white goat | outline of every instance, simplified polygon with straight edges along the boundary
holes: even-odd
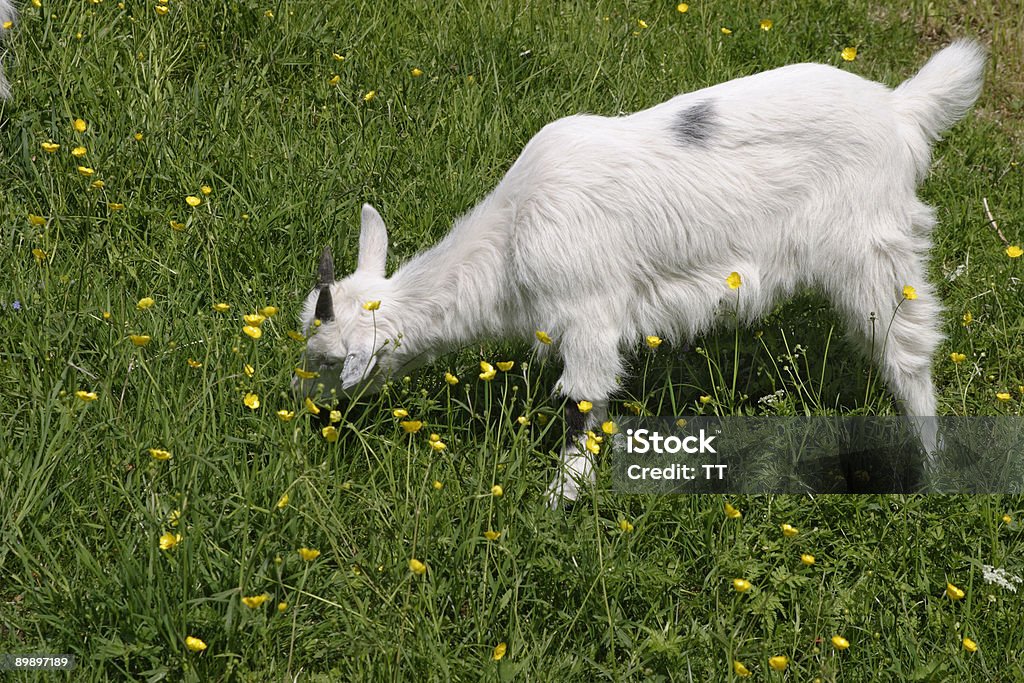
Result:
[[[10,0],[0,0],[0,44],[7,36],[3,34],[9,33],[10,29],[2,27],[8,22],[13,22],[16,17],[16,12]],[[0,99],[6,99],[9,95],[9,88],[8,83],[4,75],[2,61],[0,61]]]
[[[336,283],[329,248],[321,259],[319,284],[306,298],[302,318],[309,337],[305,362],[320,373],[316,380],[295,380],[298,391],[350,392],[378,388],[385,376],[401,373],[476,340],[507,337],[533,340],[538,330],[548,333],[565,366],[557,388],[567,399],[567,438],[560,471],[550,489],[552,503],[576,498],[580,485],[593,479],[592,461],[578,446],[580,432],[600,425],[622,370],[622,354],[648,335],[687,341],[708,330],[737,304],[740,320],[753,322],[799,288],[813,286],[825,293],[843,315],[850,334],[865,344],[877,333],[873,351],[886,383],[909,416],[935,416],[936,403],[930,365],[941,336],[940,306],[924,272],[935,213],[914,194],[929,168],[931,142],[967,113],[980,93],[986,56],[978,44],[961,41],[939,52],[914,76],[893,90],[831,66],[806,64],[785,67],[689,93],[627,117],[569,116],[544,127],[530,142],[497,187],[455,225],[442,242],[410,259],[389,278],[384,271],[388,240],[384,222],[372,206],[363,205],[357,269]],[[739,297],[725,281],[733,270],[743,278]],[[914,286],[918,298],[904,301],[904,286]],[[370,300],[382,301],[375,314],[362,308]],[[576,405],[590,400],[594,410],[584,415]]]

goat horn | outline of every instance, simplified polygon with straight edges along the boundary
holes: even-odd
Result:
[[[334,280],[334,269],[332,256],[330,246],[324,248],[320,259],[318,269],[318,286],[324,287],[333,284]]]
[[[322,322],[328,322],[334,319],[334,313],[332,297],[329,286],[323,286],[320,289],[315,309],[315,317]]]

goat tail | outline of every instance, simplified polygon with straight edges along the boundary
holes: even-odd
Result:
[[[8,22],[13,22],[16,17],[16,12],[10,0],[0,0],[0,42],[2,42],[9,30],[6,26]],[[9,96],[9,86],[4,74],[2,61],[0,61],[0,100],[5,99]]]
[[[893,91],[895,108],[918,125],[927,139],[935,140],[967,114],[979,96],[982,88],[986,58],[985,50],[979,43],[969,40],[958,40],[934,55],[917,74],[906,80]]]

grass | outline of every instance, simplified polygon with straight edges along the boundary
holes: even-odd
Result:
[[[760,680],[1021,680],[1022,598],[982,579],[982,564],[1022,574],[1024,497],[1014,496],[757,496],[728,498],[743,518],[727,518],[722,496],[616,496],[603,484],[570,513],[551,513],[543,505],[562,427],[548,393],[557,371],[515,345],[488,345],[449,356],[347,413],[336,444],[310,429],[287,384],[303,345],[289,338],[323,244],[332,244],[340,272],[353,267],[358,208],[363,200],[379,206],[392,227],[392,266],[441,236],[453,220],[493,187],[532,134],[550,120],[579,111],[612,114],[653,105],[676,93],[792,62],[820,60],[895,85],[952,35],[979,35],[991,46],[993,67],[979,109],[936,147],[933,172],[920,193],[939,210],[931,274],[946,304],[948,340],[935,360],[941,411],[951,415],[1020,415],[1024,381],[1021,261],[1009,259],[981,209],[983,196],[1011,243],[1022,242],[1020,18],[1002,3],[919,2],[881,10],[864,2],[694,3],[684,15],[670,3],[342,3],[172,0],[164,17],[148,2],[43,2],[39,9],[25,2],[5,59],[14,97],[0,109],[2,307],[0,322],[0,653],[75,653],[79,669],[55,680],[316,681],[355,680],[732,680],[739,660]],[[889,414],[892,400],[848,347],[822,299],[810,292],[773,314],[762,326],[637,353],[633,380],[621,396],[654,414]],[[241,314],[278,306],[256,341],[242,334]],[[517,361],[490,384],[475,379],[480,359]],[[428,426],[406,435],[391,413],[400,407]],[[770,671],[768,657],[789,657],[787,673]],[[436,454],[424,435],[437,432],[448,448]],[[947,580],[964,590],[962,601],[945,596]],[[240,599],[265,593],[270,599],[253,609]],[[185,647],[188,635],[207,643],[201,654]],[[851,64],[838,57],[846,45],[860,50]],[[162,551],[158,539],[169,532],[181,541]],[[781,390],[783,397],[768,409],[758,399]],[[741,595],[731,585],[738,576],[754,585]],[[844,652],[829,643],[837,633],[852,643]],[[319,549],[319,558],[304,562],[299,547]],[[242,404],[248,392],[261,397],[258,410]],[[173,453],[167,462],[150,457],[152,447]],[[422,576],[409,570],[413,557],[427,566]],[[138,348],[129,334],[152,338]],[[783,522],[801,531],[785,538]]]

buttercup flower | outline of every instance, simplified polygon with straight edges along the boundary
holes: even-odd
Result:
[[[445,372],[444,377],[445,381],[451,386],[453,386],[459,383],[458,377],[449,372]]]
[[[320,409],[309,397],[305,397],[304,404],[308,412],[314,415],[320,415]]]
[[[251,609],[255,609],[263,605],[270,597],[268,593],[263,593],[263,594],[252,596],[243,596],[241,599],[244,604]]]
[[[492,381],[496,374],[496,369],[491,364],[481,360],[480,365],[481,373],[479,374],[479,378],[484,381]]]
[[[623,519],[619,521],[619,525],[620,530],[624,533],[632,533],[634,530],[634,525],[627,520]]]
[[[250,392],[245,395],[243,399],[243,403],[252,410],[256,410],[260,407],[261,403],[258,395]]]
[[[286,601],[282,601],[277,604],[277,610],[280,614],[281,613],[285,612],[288,608],[288,604]]]
[[[857,51],[856,47],[846,47],[840,53],[843,60],[848,61],[854,61],[857,55]]]
[[[423,75],[423,71],[421,69],[417,68],[413,68],[410,73],[411,73],[412,77],[417,78]]]
[[[230,305],[226,303],[220,302],[221,303],[216,303],[212,306],[213,310],[221,313],[225,313],[230,310]]]
[[[726,278],[726,282],[731,289],[735,290],[740,288],[742,284],[742,280],[740,275],[734,271]]]
[[[301,547],[297,551],[303,561],[311,562],[320,556],[320,551],[316,549],[313,549],[305,547]]]
[[[947,581],[946,594],[951,600],[956,601],[963,599],[965,595],[964,591],[956,586],[950,582]]]
[[[136,306],[138,310],[146,310],[154,305],[155,301],[150,297],[144,297],[138,301]]]
[[[789,662],[788,657],[781,655],[768,658],[769,666],[774,670],[779,672],[784,671],[787,667]]]
[[[182,540],[182,536],[176,533],[166,532],[159,537],[159,546],[161,550],[169,550],[174,548]]]
[[[789,537],[794,537],[799,534],[799,530],[787,523],[780,526],[784,536]]]
[[[762,31],[768,31],[772,29],[773,25],[773,21],[769,18],[765,18],[759,22],[759,26]]]
[[[960,364],[966,360],[966,355],[961,353],[954,352],[950,354],[951,361],[955,364]]]
[[[29,213],[28,216],[28,220],[29,224],[33,226],[38,227],[45,225],[47,220],[45,217]]]
[[[747,667],[741,662],[735,659],[733,663],[733,668],[736,675],[743,678],[750,677],[751,673]]]
[[[375,90],[369,90],[363,97],[364,102],[369,102],[373,100],[377,94]]]
[[[277,502],[275,507],[278,509],[283,509],[288,505],[289,501],[289,496],[287,492],[284,492],[279,498]]]
[[[148,335],[141,335],[133,334],[128,336],[132,343],[137,347],[143,347],[149,344],[152,338]]]
[[[491,487],[491,494],[495,497],[501,497],[503,494],[503,489],[501,485],[496,484]]]
[[[500,642],[494,649],[491,657],[493,661],[500,661],[505,655],[507,651],[507,646],[505,642]]]
[[[914,300],[918,298],[918,296],[914,287],[910,285],[905,285],[902,291],[904,298],[908,300]]]
[[[87,124],[84,120],[80,118],[76,118],[73,122],[73,127],[76,132],[80,133],[84,133],[87,129]]]
[[[732,34],[732,30],[726,27],[721,27],[720,32],[724,35],[730,35]]]
[[[684,3],[681,3],[676,6],[677,11],[680,13],[684,13],[688,12],[689,8],[688,4]]]
[[[287,422],[294,418],[294,411],[290,411],[283,409],[277,411],[277,415],[279,419],[283,422]]]
[[[395,418],[401,418],[408,417],[409,414],[407,410],[403,409],[396,409],[391,412]]]
[[[619,432],[618,428],[616,424],[612,421],[606,421],[601,424],[601,429],[604,434],[611,435]]]
[[[724,509],[726,516],[730,519],[738,519],[742,517],[741,511],[730,504],[725,502]]]
[[[258,327],[266,320],[266,317],[258,313],[248,314],[243,315],[243,320],[246,324],[251,326]]]
[[[422,575],[426,573],[427,569],[426,565],[418,559],[413,558],[409,560],[408,565],[410,571],[417,575]]]
[[[59,150],[60,145],[51,141],[41,143],[40,145],[43,151],[47,153],[52,154]]]
[[[751,582],[741,578],[737,578],[732,581],[733,588],[738,592],[743,593],[748,591],[752,586]]]
[[[172,454],[168,451],[164,449],[154,448],[149,448],[148,451],[151,457],[156,460],[161,461],[166,461],[172,458]]]
[[[699,397],[699,400],[701,404],[707,404],[711,402],[713,398],[709,395],[703,395]]]
[[[838,635],[833,635],[831,641],[834,647],[839,650],[844,650],[850,647],[849,641],[843,637]]]
[[[309,371],[296,367],[294,370],[294,374],[301,379],[313,379],[319,376],[317,372]]]
[[[500,371],[506,372],[510,371],[514,366],[514,361],[500,361],[495,364]]]
[[[153,7],[156,14],[160,16],[164,16],[168,14],[170,10],[168,6],[159,4]]]
[[[963,646],[965,650],[971,653],[977,652],[978,646],[975,641],[965,636],[962,641]]]
[[[363,304],[362,308],[367,311],[374,311],[379,310],[381,304],[381,300],[371,300],[373,301],[368,301]]]
[[[436,490],[441,490],[444,486],[442,482],[438,480],[436,480],[432,483],[432,487]]]
[[[646,343],[651,349],[655,349],[659,347],[664,341],[659,337],[654,335],[648,335],[646,338]]]
[[[323,438],[329,443],[335,443],[338,439],[340,434],[336,427],[329,425],[322,428],[321,431]]]
[[[189,206],[194,208],[199,206],[202,202],[201,198],[193,195],[189,195],[185,197],[185,201]]]
[[[490,541],[494,541],[500,538],[501,532],[490,530],[486,530],[483,535],[486,539]]]
[[[87,402],[95,401],[99,398],[96,392],[83,390],[79,390],[75,392],[75,396],[81,400]]]
[[[808,566],[814,565],[816,561],[815,555],[809,554],[802,554],[800,559],[802,563]]]
[[[77,170],[79,174],[85,177],[91,177],[95,172],[94,168],[83,166],[78,166]]]
[[[535,332],[535,336],[540,343],[547,345],[551,345],[552,341],[551,337],[547,333],[543,331],[537,330]]]
[[[245,334],[253,339],[258,339],[262,336],[262,332],[260,328],[255,326],[250,325],[246,325],[241,329]]]
[[[79,158],[85,155],[87,151],[86,147],[82,146],[77,146],[72,149],[71,153],[74,157]]]
[[[1020,258],[1024,253],[1024,249],[1017,245],[1011,245],[1006,248],[1005,252],[1008,257],[1012,259]]]
[[[577,407],[580,413],[587,413],[591,411],[594,405],[589,401],[583,400],[577,403]]]
[[[1003,402],[1007,402],[1011,400],[1012,396],[1009,392],[997,392],[996,397],[999,401]]]
[[[207,645],[200,639],[189,635],[185,640],[186,647],[193,652],[201,652],[207,649]]]
[[[406,433],[411,434],[416,433],[421,430],[423,426],[423,422],[418,420],[411,420],[409,421],[403,421],[399,423],[402,428]]]

